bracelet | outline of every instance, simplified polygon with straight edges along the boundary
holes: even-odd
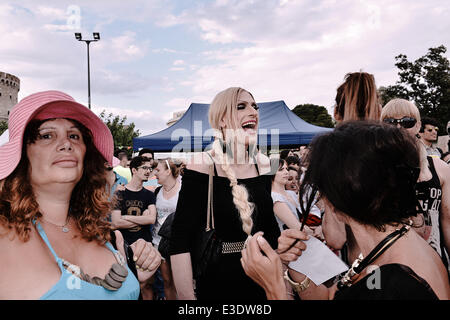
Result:
[[[300,283],[293,281],[290,277],[287,269],[284,274],[284,279],[286,279],[290,284],[294,290],[296,290],[297,293],[299,293],[307,289],[309,286],[311,282],[311,280],[307,277],[301,282]]]

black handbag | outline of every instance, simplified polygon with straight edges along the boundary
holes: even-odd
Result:
[[[170,258],[169,250],[171,233],[171,230],[173,219],[174,221],[175,211],[167,216],[164,222],[161,226],[159,232],[158,230],[158,235],[162,237],[161,238],[158,246],[158,250],[162,256],[163,257],[167,260]]]
[[[192,254],[193,274],[194,279],[199,280],[202,278],[209,268],[217,264],[222,253],[222,240],[218,237],[214,227],[213,200],[213,165],[211,165],[209,175],[208,195],[207,212],[207,220],[205,229],[196,236],[194,247]]]

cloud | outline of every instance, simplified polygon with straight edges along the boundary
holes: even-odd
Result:
[[[67,16],[66,10],[65,10],[58,8],[43,6],[38,5],[38,6],[35,12],[37,14],[46,17],[48,17],[59,20],[67,20],[68,14]]]
[[[263,101],[284,99],[291,108],[300,103],[314,103],[330,107],[334,102],[335,91],[346,73],[361,70],[375,74],[378,86],[396,83],[396,70],[394,57],[400,53],[412,53],[417,56],[425,54],[428,47],[440,45],[443,38],[449,39],[444,30],[450,28],[450,22],[442,16],[445,12],[440,1],[423,2],[359,1],[235,1],[229,0],[226,6],[220,1],[193,9],[184,15],[194,17],[189,23],[196,25],[202,38],[213,45],[227,44],[216,49],[202,52],[203,62],[190,76],[179,80],[180,85],[192,88],[193,95],[204,94],[212,96],[229,86],[242,86],[252,91],[258,101]]]
[[[163,127],[173,111],[184,110],[192,102],[209,103],[217,92],[231,86],[241,86],[251,91],[258,102],[284,99],[290,108],[300,103],[313,103],[331,107],[333,103],[335,91],[347,72],[362,70],[373,73],[379,86],[393,84],[397,80],[394,56],[403,53],[411,60],[424,55],[428,48],[443,44],[448,46],[450,25],[448,3],[443,0],[416,1],[324,0],[224,0],[206,1],[136,0],[130,5],[118,0],[101,1],[83,0],[77,1],[80,12],[79,28],[70,10],[73,0],[23,0],[2,2],[0,6],[0,42],[4,45],[0,47],[0,70],[17,75],[22,80],[20,95],[48,89],[62,90],[85,99],[87,89],[86,44],[75,41],[73,34],[75,28],[84,35],[96,30],[102,34],[102,40],[91,45],[91,85],[94,101],[116,108],[126,106],[121,114],[139,115],[133,119],[149,131]],[[152,115],[137,113],[148,108],[147,101],[151,101]]]
[[[225,26],[221,25],[214,20],[206,19],[201,19],[197,22],[199,26],[202,31],[202,38],[213,43],[222,43],[220,44],[230,43],[238,39],[236,36],[230,29]]]
[[[174,98],[168,101],[164,104],[165,106],[178,108],[180,110],[184,109],[182,108],[187,108],[192,102],[192,100],[188,98]]]
[[[168,101],[164,103],[164,106],[171,107],[170,110],[174,112],[179,111],[187,110],[191,103],[210,103],[212,99],[212,97],[205,96],[201,95],[195,95],[197,96],[187,97],[181,97],[173,98]]]
[[[152,49],[152,52],[155,53],[177,53],[177,51],[172,49],[166,48],[159,48],[155,49]]]
[[[175,60],[172,65],[175,66],[169,69],[171,71],[184,71],[185,69],[186,68],[182,65],[185,65],[185,62],[182,60]]]
[[[52,89],[74,92],[85,92],[87,85],[86,54],[86,44],[76,41],[73,35],[72,27],[66,23],[68,6],[37,5],[33,3],[19,7],[12,5],[0,4],[0,41],[9,45],[0,47],[0,70],[14,74],[21,79],[21,90],[19,95],[23,96],[38,91]],[[98,94],[132,94],[165,83],[162,79],[157,77],[149,78],[127,69],[112,69],[119,63],[134,61],[144,58],[148,50],[149,41],[139,41],[136,33],[131,31],[123,31],[115,37],[104,37],[100,42],[91,43],[91,89]]]
[[[92,111],[98,115],[103,111],[105,111],[105,115],[107,118],[111,112],[114,116],[127,117],[125,124],[129,124],[134,123],[136,130],[139,130],[141,136],[157,132],[167,127],[166,122],[172,117],[167,113],[162,114],[153,112],[150,107],[144,110],[140,109],[131,109],[126,107],[96,106],[92,105]]]
[[[136,33],[129,31],[124,31],[120,36],[112,38],[102,49],[108,52],[113,56],[112,60],[119,61],[125,61],[139,59],[145,56],[147,50],[146,47],[149,43],[147,42],[140,46],[136,38]]]

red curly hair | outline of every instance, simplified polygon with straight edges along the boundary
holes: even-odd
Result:
[[[83,238],[89,241],[96,240],[100,245],[110,240],[110,233],[111,227],[106,218],[111,209],[110,205],[105,166],[106,161],[94,145],[91,132],[79,122],[71,119],[67,119],[75,124],[81,132],[86,146],[86,152],[83,164],[83,173],[81,179],[76,185],[71,195],[69,215],[76,224]],[[36,140],[38,129],[44,121],[33,120],[29,123],[25,131],[21,161],[11,175],[0,181],[0,225],[6,228],[6,235],[13,231],[23,243],[29,240],[33,220],[42,217],[29,179],[29,161],[26,154],[26,147]]]

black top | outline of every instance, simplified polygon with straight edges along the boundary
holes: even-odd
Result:
[[[424,214],[424,220],[425,226],[431,228],[431,233],[427,241],[440,256],[446,268],[448,268],[448,262],[445,247],[444,233],[442,231],[442,227],[440,223],[440,218],[442,202],[442,189],[440,180],[435,168],[432,157],[428,156],[427,159],[429,164],[429,168],[432,174],[432,178],[430,180],[418,182],[416,185],[416,189],[419,193],[418,199]]]
[[[126,188],[122,192],[122,190],[116,192],[117,197],[117,201],[115,209],[121,210],[121,215],[128,215],[141,216],[148,206],[156,203],[154,193],[144,187],[139,191],[132,191]],[[152,236],[149,224],[127,229],[119,229],[123,235],[128,244],[131,244],[141,238],[148,242],[152,242]]]
[[[194,236],[205,229],[206,223],[208,180],[209,175],[185,169],[176,212],[172,226],[172,232],[170,242],[170,251],[171,255],[193,251]],[[218,266],[208,271],[203,280],[196,282],[197,299],[226,300],[265,300],[266,296],[263,289],[246,275],[240,263],[241,253],[234,253],[222,254]],[[238,184],[242,184],[247,188],[249,195],[249,200],[256,205],[252,215],[253,225],[252,234],[263,230],[265,238],[273,248],[277,249],[277,240],[280,234],[273,210],[273,205],[271,195],[271,175],[263,175],[252,178],[244,179],[238,179]],[[214,224],[218,236],[225,242],[237,242],[246,240],[247,235],[243,230],[239,214],[233,202],[229,178],[214,176],[213,180]]]
[[[337,291],[334,300],[437,300],[438,298],[427,282],[407,266],[400,264],[388,264],[382,266],[371,274],[365,277],[350,287]]]

